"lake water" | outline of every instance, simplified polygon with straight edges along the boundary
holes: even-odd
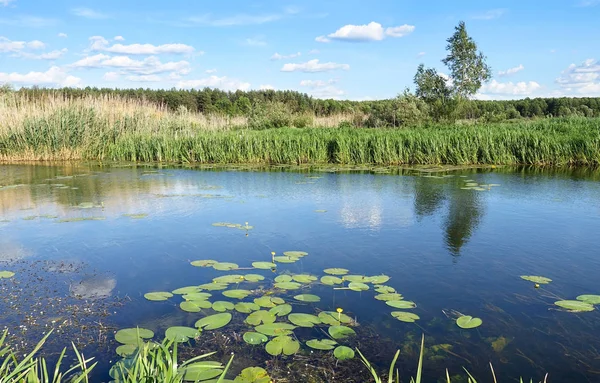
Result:
[[[356,337],[339,343],[358,348],[384,372],[396,349],[401,349],[398,367],[403,379],[415,374],[421,333],[427,338],[423,373],[429,382],[443,377],[447,367],[451,375],[463,375],[463,366],[481,381],[490,381],[489,361],[502,382],[521,376],[541,380],[549,372],[549,381],[600,381],[600,312],[571,313],[560,310],[553,302],[586,294],[600,294],[600,171],[588,169],[566,170],[538,169],[473,169],[436,172],[415,170],[339,171],[328,169],[163,168],[154,166],[0,165],[0,270],[15,271],[15,277],[0,280],[0,326],[10,328],[12,342],[25,350],[49,328],[57,328],[48,348],[68,346],[72,339],[100,362],[93,379],[106,382],[109,365],[116,360],[114,330],[135,325],[153,330],[158,341],[169,326],[193,326],[196,320],[214,312],[186,313],[179,308],[180,295],[163,302],[150,302],[142,295],[152,291],[170,291],[184,286],[206,284],[216,277],[229,274],[262,274],[266,279],[257,283],[241,282],[238,288],[254,291],[244,302],[262,295],[255,290],[270,290],[276,275],[307,273],[321,278],[326,268],[345,268],[360,276],[389,275],[389,285],[418,306],[409,310],[421,318],[414,323],[399,322],[389,314],[397,310],[374,298],[373,283],[362,293],[314,283],[293,291],[273,291],[290,303],[296,294],[313,293],[322,299],[317,303],[294,304],[294,312],[314,313],[339,308],[357,321]],[[310,351],[304,344],[296,356],[272,358],[261,346],[245,345],[239,336],[253,327],[241,323],[248,316],[234,311],[232,324],[213,332],[206,331],[186,352],[214,349],[222,361],[235,351],[234,371],[251,364],[268,368],[276,379],[287,375],[289,381],[309,381],[302,376],[307,370],[324,381],[366,382],[359,359],[335,363],[330,351]],[[272,250],[279,255],[292,249],[309,253],[294,264],[278,263],[277,270],[220,271],[189,265],[194,260],[210,259],[249,267],[256,261],[270,262]],[[454,323],[458,313],[482,318],[482,326],[464,331]],[[299,341],[325,337],[327,325],[295,330]],[[520,275],[540,275],[554,281],[537,289]],[[252,225],[252,230],[214,226],[218,221]],[[211,300],[232,300],[213,290]]]

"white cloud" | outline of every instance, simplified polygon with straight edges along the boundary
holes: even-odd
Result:
[[[126,39],[122,36],[118,35],[119,36],[115,36],[113,39],[113,40],[118,41],[123,41]]]
[[[157,75],[131,75],[126,77],[127,81],[138,82],[158,82],[163,81],[161,77]]]
[[[59,33],[58,34],[57,36],[62,38],[66,38],[69,36],[65,33],[61,33],[63,32]]]
[[[310,88],[310,94],[315,97],[328,99],[329,98],[338,98],[344,95],[345,93],[344,91],[336,87],[337,80],[331,79],[326,81],[320,80],[303,80],[300,82],[300,86]]]
[[[29,85],[49,85],[71,87],[80,85],[82,79],[68,74],[65,69],[54,66],[44,72],[29,72],[25,74],[15,73],[17,72],[7,73],[0,72],[0,83],[20,84]]]
[[[295,58],[301,56],[301,53],[299,52],[291,54],[287,55],[282,55],[278,53],[275,53],[270,59],[275,61],[276,60],[290,59]]]
[[[34,50],[41,49],[45,48],[45,44],[42,42],[38,40],[34,40],[27,43],[27,48],[34,49]]]
[[[157,74],[171,72],[181,75],[188,74],[191,70],[190,62],[184,61],[169,62],[163,63],[155,56],[151,56],[142,60],[134,60],[127,56],[110,56],[103,54],[99,54],[86,57],[70,65],[73,68],[114,68],[119,69],[124,72],[129,72],[133,74],[146,75]]]
[[[272,85],[266,84],[262,84],[264,85],[260,85],[259,89],[262,90],[275,90],[275,89]]]
[[[542,88],[539,83],[533,81],[525,82],[519,82],[515,83],[511,82],[502,83],[495,80],[492,80],[489,84],[484,84],[480,90],[480,93],[485,94],[503,95],[518,96],[528,96]]]
[[[177,43],[171,44],[165,44],[156,46],[151,44],[128,44],[130,45],[116,44],[110,46],[108,40],[101,36],[93,36],[89,38],[91,51],[100,51],[123,54],[140,55],[174,54],[190,54],[196,51],[194,47],[184,44]],[[204,52],[196,52],[201,54]]]
[[[420,52],[417,54],[417,58],[420,58],[426,55],[426,52]]]
[[[321,52],[317,49],[313,49],[309,51],[308,54],[318,54]]]
[[[35,16],[20,15],[7,18],[0,18],[0,24],[13,26],[18,27],[43,28],[55,26],[59,21],[55,19],[39,17]]]
[[[21,52],[12,56],[19,57],[37,60],[55,60],[61,57],[68,52],[68,48],[64,48],[60,50],[54,50],[49,52],[38,54],[34,54],[26,52]]]
[[[17,52],[28,49],[32,49],[34,50],[39,49],[43,49],[46,45],[44,43],[38,40],[33,40],[28,42],[22,41],[13,41],[5,37],[0,36],[0,52]]]
[[[497,9],[493,9],[480,13],[472,15],[472,19],[481,20],[490,20],[499,18],[505,14],[506,14],[507,10],[508,9],[501,8]]]
[[[240,90],[244,91],[250,89],[250,83],[240,81],[240,80],[229,78],[225,76],[221,77],[215,76],[211,76],[203,79],[191,80],[184,80],[177,83],[177,88],[205,88],[203,87],[217,88],[229,91]]]
[[[600,63],[594,59],[588,59],[578,65],[572,64],[565,70],[561,72],[561,74],[555,81],[563,90],[580,95],[585,96],[600,95]]]
[[[118,72],[110,71],[112,72],[107,72],[103,75],[103,79],[106,81],[108,81],[112,82],[116,81],[120,78],[120,74]]]
[[[259,38],[247,38],[246,40],[245,38],[244,44],[250,46],[254,46],[259,47],[266,46],[267,44],[263,39]]]
[[[504,71],[500,71],[498,72],[498,76],[503,77],[512,75],[521,71],[525,69],[525,67],[521,64],[516,67],[513,67],[508,69]]]
[[[109,16],[103,13],[94,10],[89,8],[81,7],[77,7],[79,8],[75,8],[71,9],[71,13],[76,16],[82,17],[90,19],[105,19],[109,17]]]
[[[217,69],[208,69],[204,71],[206,72],[204,73],[211,74],[216,73],[217,71]]]
[[[342,27],[333,33],[326,36],[319,36],[314,41],[326,43],[335,40],[355,42],[378,41],[384,40],[386,36],[393,37],[402,37],[414,32],[415,26],[405,24],[401,26],[384,28],[380,23],[374,22],[370,22],[369,24],[363,25],[357,25],[349,24]]]
[[[314,59],[304,63],[286,63],[281,69],[282,72],[295,72],[295,71],[312,73],[313,72],[323,72],[337,70],[349,70],[350,66],[347,64],[340,64],[332,62],[320,63],[318,59]]]

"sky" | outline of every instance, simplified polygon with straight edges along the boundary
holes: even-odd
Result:
[[[36,85],[45,87],[176,88],[183,89],[213,87],[231,91],[258,89],[294,90],[320,98],[370,100],[394,97],[407,88],[414,89],[413,77],[420,62],[447,75],[448,71],[441,61],[445,56],[446,41],[459,21],[463,21],[493,70],[493,79],[484,85],[476,97],[480,99],[509,99],[531,97],[577,96],[600,96],[600,0],[490,0],[486,1],[410,0],[269,0],[219,1],[197,0],[102,0],[0,0],[0,84],[8,83],[17,88]]]

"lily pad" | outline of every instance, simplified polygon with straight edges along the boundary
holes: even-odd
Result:
[[[369,277],[367,278],[370,283],[377,284],[382,284],[388,282],[390,279],[390,277],[386,275],[377,275],[379,276],[375,276]]]
[[[262,368],[258,367],[248,367],[243,370],[235,379],[233,383],[271,383],[271,379],[268,374],[267,371]]]
[[[217,301],[213,303],[212,304],[212,308],[214,311],[221,312],[229,311],[234,309],[234,305],[232,302],[224,301]]]
[[[289,282],[293,281],[292,280],[292,276],[285,274],[284,275],[280,275],[275,278],[274,281],[278,283]]]
[[[200,292],[201,289],[197,286],[189,286],[180,288],[177,289],[172,291],[172,294],[182,295],[186,294],[197,293],[195,292]]]
[[[229,298],[242,299],[246,298],[247,296],[251,294],[251,291],[247,290],[237,289],[235,290],[227,290],[222,292],[223,295]]]
[[[208,316],[199,320],[195,323],[195,327],[200,328],[206,330],[212,330],[224,327],[231,321],[232,317],[231,313],[221,313]]]
[[[115,335],[115,340],[122,344],[129,344],[138,345],[144,342],[142,339],[149,339],[154,336],[154,332],[150,330],[142,328],[126,328],[118,331]]]
[[[353,319],[347,315],[342,313],[326,311],[323,311],[318,314],[319,319],[325,324],[336,326],[342,324],[348,324],[353,322]]]
[[[594,306],[588,303],[576,300],[561,300],[563,301],[558,301],[554,303],[554,304],[571,312],[588,312],[594,310]]]
[[[552,282],[552,280],[548,278],[540,276],[521,276],[522,279],[532,282],[540,284],[548,284],[548,283]]]
[[[286,256],[291,257],[301,258],[308,255],[308,253],[307,252],[299,251],[286,251],[282,253]]]
[[[277,305],[283,304],[286,302],[281,298],[277,297],[265,296],[261,296],[263,297],[256,298],[254,299],[254,303],[262,307],[269,308],[275,307]]]
[[[255,327],[255,330],[258,332],[268,336],[274,336],[287,335],[291,334],[296,327],[292,324],[279,322],[277,322],[270,324],[265,324]]]
[[[346,360],[353,359],[355,355],[355,351],[350,348],[346,346],[338,346],[334,351],[334,357],[335,357],[339,360]]]
[[[214,283],[210,283],[199,285],[198,287],[203,290],[213,291],[218,290],[223,290],[228,288],[229,286],[228,284],[224,283],[218,283],[212,282]]]
[[[212,295],[213,294],[201,292],[194,292],[196,293],[191,293],[183,295],[182,298],[188,301],[200,301],[209,299]]]
[[[351,336],[355,336],[356,332],[351,328],[346,326],[341,325],[339,326],[330,326],[328,330],[329,333],[331,337],[337,340],[345,339]]]
[[[15,274],[14,272],[8,271],[0,271],[0,279],[5,279],[12,278]]]
[[[456,324],[460,327],[464,329],[472,329],[481,326],[482,322],[483,321],[479,318],[475,318],[470,316],[461,316],[456,320]]]
[[[244,302],[240,302],[234,305],[235,310],[241,313],[250,313],[253,311],[259,310],[260,308],[261,307],[254,303]]]
[[[144,296],[147,300],[154,301],[165,301],[174,296],[173,295],[173,294],[169,292],[152,292],[144,294]]]
[[[244,280],[248,282],[258,282],[264,280],[265,278],[264,276],[257,274],[248,274],[243,276]]]
[[[335,276],[328,275],[330,276],[325,276],[321,277],[320,281],[322,284],[329,285],[333,285],[342,284],[343,282],[344,281],[340,278]]]
[[[293,274],[292,279],[297,282],[306,284],[311,283],[317,280],[318,278],[314,276],[306,274],[297,274],[299,275],[294,275]]]
[[[299,283],[295,282],[279,282],[274,284],[274,287],[285,290],[294,290],[298,289],[303,286]]]
[[[234,263],[224,262],[219,262],[217,263],[212,265],[212,266],[215,270],[224,271],[228,271],[232,270],[240,268],[238,267],[240,266]]]
[[[350,282],[348,286],[349,289],[355,291],[365,291],[369,289],[369,286],[364,283],[356,282]]]
[[[581,295],[576,298],[576,299],[583,302],[593,305],[600,305],[600,295]]]
[[[180,303],[180,308],[184,311],[192,313],[196,313],[201,311],[202,308],[211,308],[212,304],[208,301],[185,301]]]
[[[323,271],[327,274],[334,275],[344,275],[348,273],[349,271],[348,269],[340,268],[328,268]]]
[[[297,262],[300,258],[295,257],[283,256],[277,256],[273,258],[274,261],[280,263],[293,263]]]
[[[216,260],[198,260],[190,262],[192,263],[190,264],[197,267],[210,267],[218,263]]]
[[[302,294],[294,296],[294,299],[299,300],[297,301],[316,303],[314,302],[318,302],[321,300],[320,297],[317,296],[312,294]]]
[[[391,313],[392,316],[400,321],[410,323],[414,322],[420,318],[419,316],[413,313],[407,312],[397,311],[395,311]]]
[[[174,326],[167,329],[165,333],[165,338],[173,341],[179,343],[186,342],[190,339],[193,339],[200,335],[201,332],[198,329],[194,328],[179,326]]]
[[[341,278],[344,280],[350,282],[355,282],[362,283],[367,282],[369,281],[368,277],[360,275],[345,275]]]
[[[221,363],[217,362],[207,361],[203,361],[190,364],[182,368],[184,373],[183,380],[195,382],[204,381],[220,376],[223,372],[223,368]]]
[[[257,269],[262,269],[269,270],[273,268],[276,268],[276,264],[275,263],[267,262],[254,262],[253,261],[252,266]]]
[[[325,213],[328,211],[323,209],[322,209],[318,209],[314,211],[317,213]]]
[[[245,278],[243,275],[237,274],[234,274],[230,275],[226,275],[217,277],[213,279],[213,282],[216,283],[224,284],[237,283],[243,282]]]
[[[312,339],[308,341],[307,340],[306,345],[314,349],[321,350],[330,350],[334,349],[336,344],[338,343],[330,339],[324,339],[320,340],[316,339]]]
[[[249,331],[245,333],[244,334],[242,338],[244,338],[244,342],[255,345],[259,344],[264,343],[270,339],[264,334],[262,334],[258,332]]]
[[[396,301],[404,299],[402,298],[404,297],[400,294],[396,293],[383,293],[385,294],[380,294],[375,296],[375,299],[383,301]]]
[[[411,301],[397,300],[398,301],[394,300],[390,301],[386,301],[385,303],[389,306],[394,307],[392,308],[407,309],[411,309],[416,307],[415,303]]]
[[[270,355],[275,356],[282,354],[285,355],[293,355],[299,350],[300,346],[299,342],[293,338],[287,335],[281,335],[283,336],[278,336],[266,344],[265,349]]]
[[[273,307],[268,311],[279,317],[288,315],[292,310],[292,306],[289,304],[284,304]]]
[[[295,325],[301,327],[305,327],[310,328],[317,324],[321,324],[321,320],[316,316],[311,314],[299,313],[293,313],[288,315],[288,320]]]
[[[118,355],[122,357],[126,357],[131,355],[136,351],[138,347],[136,345],[130,344],[125,344],[118,346],[115,351]]]
[[[268,311],[264,310],[253,311],[246,319],[245,322],[253,326],[256,326],[262,324],[267,324],[274,323],[277,317],[272,313]]]
[[[380,294],[395,293],[396,293],[396,290],[389,286],[379,285],[374,287],[375,291]]]

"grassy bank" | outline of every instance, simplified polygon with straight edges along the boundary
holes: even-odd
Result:
[[[186,112],[171,112],[154,104],[111,97],[99,97],[70,100],[54,98],[32,101],[11,96],[0,98],[0,159],[5,160],[81,160],[190,162],[207,163],[280,163],[285,164],[318,163],[390,165],[397,164],[450,164],[463,165],[486,164],[583,165],[600,165],[600,119],[577,118],[563,119],[547,119],[509,123],[440,126],[436,125],[402,129],[312,128],[291,128],[250,130],[246,120],[209,116]],[[311,125],[324,125],[312,120]]]

